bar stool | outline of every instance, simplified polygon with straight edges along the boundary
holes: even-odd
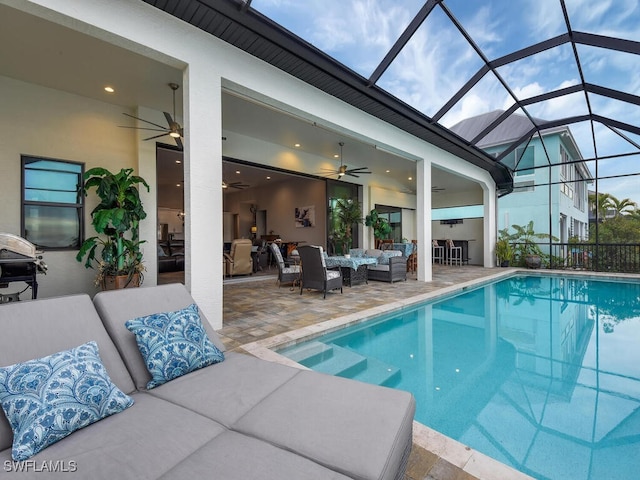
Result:
[[[453,240],[447,238],[446,242],[448,251],[448,257],[450,265],[456,264],[462,266],[462,246],[455,246]]]
[[[444,246],[439,245],[437,240],[432,240],[432,263],[436,263],[435,262],[437,259],[440,264],[444,263]]]
[[[417,257],[418,253],[417,248],[417,240],[413,240],[411,241],[412,245],[412,253],[409,255],[407,263],[407,270],[410,272],[416,272],[417,270]]]

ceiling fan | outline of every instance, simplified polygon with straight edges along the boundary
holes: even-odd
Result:
[[[439,193],[445,190],[445,188],[443,187],[432,186],[431,189],[432,192],[435,193]]]
[[[234,182],[228,183],[223,180],[222,184],[222,188],[225,189],[231,188],[240,189],[246,188],[251,186],[242,182]]]
[[[325,169],[326,172],[331,172],[327,175],[337,174],[339,180],[344,176],[347,175],[358,178],[362,174],[370,174],[373,172],[368,171],[368,167],[363,167],[353,168],[349,169],[348,166],[343,164],[343,160],[342,149],[344,145],[344,142],[339,142],[340,150],[340,166],[338,170],[329,170]]]
[[[168,127],[125,113],[123,115],[146,123],[159,128],[120,126],[123,128],[129,128],[154,131],[162,133],[144,139],[145,141],[155,139],[168,135],[175,139],[177,147],[184,148],[181,139],[184,133],[183,129],[177,121],[173,120],[176,118],[175,107],[175,99],[176,91],[179,87],[179,85],[175,83],[169,83],[168,86],[173,90],[173,116],[167,112],[163,112],[168,124]]]

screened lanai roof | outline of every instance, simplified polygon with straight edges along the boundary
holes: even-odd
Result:
[[[640,147],[640,10],[638,0],[489,0],[481,1],[452,0],[191,0],[186,2],[146,1],[211,33],[349,103],[490,171],[501,191],[510,191],[511,171],[500,161],[542,130],[568,124],[585,160],[606,159],[599,167],[599,178],[630,176],[637,182]],[[522,115],[528,123],[524,133],[494,158],[482,150],[483,140],[512,115]],[[453,133],[448,128],[464,119],[500,110],[505,111],[481,131],[467,138]],[[558,161],[555,156],[547,156],[548,164]],[[618,193],[619,198],[632,196]]]

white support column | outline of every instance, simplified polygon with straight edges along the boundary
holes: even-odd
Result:
[[[417,277],[418,281],[432,281],[431,244],[432,231],[431,224],[431,161],[426,159],[416,162],[417,212],[416,210],[418,251],[418,266]]]
[[[199,307],[216,330],[222,328],[223,296],[222,284],[223,278],[223,237],[222,168],[221,78],[218,73],[207,68],[203,65],[190,65],[184,75],[184,85],[185,151],[184,160],[185,188],[185,262],[185,283]]]
[[[483,266],[487,268],[496,267],[495,245],[497,234],[497,196],[494,185],[490,189],[486,183],[482,182],[484,210],[483,235],[484,239],[483,258],[484,256]]]

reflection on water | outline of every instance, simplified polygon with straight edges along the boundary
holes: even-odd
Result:
[[[416,420],[537,478],[562,479],[590,479],[635,478],[640,470],[640,347],[640,283],[609,282],[557,277],[520,276],[405,312],[390,319],[321,339],[324,343],[350,351],[398,373],[384,381],[389,385],[411,391],[417,399]],[[341,375],[359,378],[366,376],[359,367],[345,370]]]

